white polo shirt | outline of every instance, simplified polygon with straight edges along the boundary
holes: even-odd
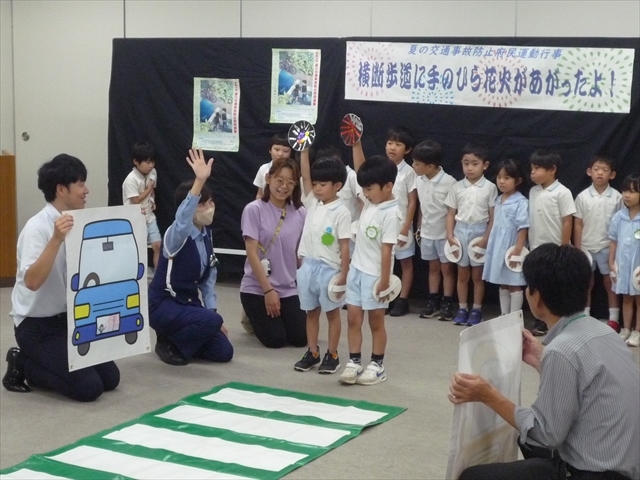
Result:
[[[338,192],[338,196],[342,201],[345,207],[349,210],[351,217],[351,221],[357,221],[360,215],[360,211],[358,199],[358,196],[362,194],[362,189],[357,182],[357,173],[350,167],[346,165],[347,173],[347,179],[342,189]]]
[[[545,243],[551,243],[560,244],[562,240],[562,230],[563,218],[575,214],[576,210],[573,198],[569,189],[557,180],[547,188],[537,185],[531,188],[529,198],[530,226],[528,234],[530,247],[531,250]]]
[[[440,167],[439,173],[430,179],[425,175],[417,176],[415,183],[422,213],[422,220],[420,228],[420,236],[425,239],[436,240],[446,238],[446,220],[448,209],[444,202],[449,192],[456,183],[455,179]]]
[[[395,197],[390,200],[379,204],[374,204],[365,199],[363,209],[358,224],[357,234],[351,264],[359,270],[367,274],[377,277],[381,276],[381,255],[383,243],[395,245],[401,226],[401,222],[398,209],[398,201]]]
[[[473,183],[466,179],[457,182],[453,185],[444,202],[446,206],[457,210],[455,217],[456,221],[468,224],[474,224],[487,223],[489,220],[489,210],[494,207],[498,192],[496,186],[483,176],[477,182]]]
[[[398,171],[397,176],[393,188],[392,193],[397,197],[399,214],[400,212],[401,226],[406,219],[409,201],[409,193],[416,189],[415,182],[416,174],[412,167],[403,160],[397,165]]]
[[[334,269],[341,270],[341,261],[339,239],[351,239],[351,217],[348,210],[340,199],[336,200],[326,205],[320,201],[311,193],[305,198],[303,203],[307,210],[303,231],[298,251],[298,257],[307,257],[322,260]]]
[[[593,252],[597,252],[608,247],[610,243],[608,232],[609,225],[613,216],[621,207],[622,194],[608,185],[607,189],[600,195],[592,184],[577,196],[575,202],[575,217],[582,219],[583,223],[582,240],[582,247],[587,250]]]
[[[123,205],[132,205],[131,198],[134,198],[140,195],[147,187],[147,181],[153,179],[157,179],[157,173],[155,168],[146,176],[142,175],[138,169],[134,167],[125,179],[122,185],[123,199]],[[142,214],[145,215],[146,223],[148,224],[155,219],[155,215],[153,212],[153,202],[151,194],[150,194],[139,204]]]
[[[271,168],[273,161],[268,162],[268,163],[261,165],[255,177],[253,182],[254,186],[264,190],[266,183],[266,176]]]
[[[40,256],[53,235],[54,229],[54,221],[61,215],[51,203],[47,203],[43,209],[27,221],[19,236],[17,246],[17,266],[16,281],[11,295],[12,309],[10,313],[16,327],[27,317],[50,317],[67,311],[66,292],[66,262],[65,243],[61,244],[49,275],[45,281],[37,291],[31,291],[25,286],[24,277],[27,270]]]

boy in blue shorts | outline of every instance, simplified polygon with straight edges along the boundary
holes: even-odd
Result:
[[[427,306],[420,313],[420,318],[432,318],[438,315],[440,320],[447,321],[453,319],[453,298],[455,286],[455,265],[448,260],[444,253],[444,246],[446,239],[446,223],[448,208],[444,203],[448,193],[457,182],[453,177],[445,172],[441,165],[442,159],[442,147],[438,142],[427,140],[417,145],[412,152],[413,168],[417,176],[415,183],[418,196],[420,203],[419,224],[421,259],[429,261],[429,273],[428,284],[429,294]],[[441,278],[443,279],[443,297],[441,302],[439,293]]]
[[[153,267],[157,267],[159,259],[161,242],[162,238],[159,230],[154,212],[155,208],[154,194],[154,190],[157,183],[157,173],[155,167],[154,149],[150,144],[146,143],[136,143],[133,147],[133,161],[134,167],[125,179],[122,185],[123,199],[123,205],[131,205],[135,204],[140,205],[141,212],[145,217],[147,228],[147,243],[153,248]]]
[[[574,246],[589,252],[592,257],[592,269],[595,273],[596,265],[602,275],[604,287],[607,293],[609,310],[608,325],[616,331],[620,331],[619,320],[619,309],[618,295],[613,292],[608,261],[610,241],[608,237],[608,231],[613,215],[622,207],[622,194],[610,186],[609,181],[615,178],[616,173],[613,159],[604,155],[597,155],[591,160],[587,173],[592,180],[592,185],[580,193],[575,200],[574,226],[573,231]],[[594,285],[594,279],[593,274],[585,313],[590,316],[591,296],[591,291]]]
[[[308,349],[301,359],[293,366],[296,371],[307,371],[320,363],[318,341],[320,313],[324,309],[328,322],[328,348],[319,368],[319,373],[326,374],[334,373],[340,368],[340,364],[337,350],[341,331],[340,309],[344,304],[344,293],[336,295],[337,302],[330,299],[328,291],[331,279],[338,275],[335,285],[344,289],[349,268],[349,243],[351,236],[351,214],[338,195],[347,178],[347,171],[340,158],[333,156],[324,156],[316,159],[312,167],[309,167],[309,151],[301,151],[301,171],[305,192],[311,192],[302,200],[307,212],[298,254],[303,260],[296,277],[301,309],[307,312],[306,328]]]
[[[463,150],[462,164],[465,178],[455,184],[448,194],[444,203],[449,208],[447,218],[447,239],[451,245],[456,245],[456,238],[460,243],[456,253],[459,258],[457,288],[459,304],[459,309],[453,320],[454,325],[465,325],[472,326],[482,322],[482,303],[484,298],[485,284],[482,278],[483,264],[478,261],[477,253],[469,251],[469,244],[473,239],[481,237],[480,241],[474,245],[480,249],[486,249],[493,222],[494,207],[498,192],[495,185],[484,177],[484,172],[489,166],[487,147],[481,144],[467,144]],[[467,302],[470,277],[473,281],[473,308],[469,311]]]
[[[347,280],[347,291],[349,362],[340,377],[340,382],[346,384],[375,385],[387,379],[383,363],[387,340],[384,322],[385,309],[389,306],[385,298],[380,298],[380,293],[388,289],[392,270],[393,251],[400,229],[398,202],[393,193],[393,187],[398,171],[396,165],[385,156],[374,156],[362,164],[357,173],[358,184],[362,187],[365,203],[359,219],[354,250]],[[362,326],[366,310],[372,335],[372,350],[371,361],[365,370],[362,366]],[[380,279],[374,296],[374,283]]]

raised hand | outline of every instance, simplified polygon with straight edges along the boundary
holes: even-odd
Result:
[[[189,157],[185,157],[187,161],[191,167],[197,179],[204,182],[210,176],[212,164],[215,160],[211,158],[206,162],[204,156],[202,149],[189,149]]]
[[[66,234],[70,231],[74,224],[74,220],[72,216],[68,214],[64,214],[57,218],[54,222],[54,229],[53,238],[60,243],[61,243],[65,240]]]

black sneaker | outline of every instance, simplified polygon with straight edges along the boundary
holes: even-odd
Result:
[[[421,318],[432,318],[439,314],[441,310],[440,302],[433,298],[429,298],[426,308],[420,311],[419,316]]]
[[[398,297],[395,302],[395,304],[391,310],[389,314],[390,316],[395,317],[403,316],[409,313],[409,304],[408,299]]]
[[[338,355],[334,356],[327,351],[320,365],[318,372],[321,374],[332,374],[336,372],[340,367],[340,363]]]
[[[155,348],[155,352],[163,362],[173,366],[184,366],[188,364],[188,360],[178,349],[178,348],[169,341],[161,338],[159,338],[156,344]]]
[[[440,321],[451,321],[453,318],[454,314],[454,310],[453,303],[451,302],[443,301],[442,304],[440,311],[440,315],[438,319]]]
[[[308,371],[312,368],[320,363],[319,353],[317,356],[314,356],[312,352],[308,349],[303,356],[294,366],[295,370],[304,372]]]
[[[531,332],[534,336],[543,336],[547,334],[548,330],[548,326],[543,321],[539,320],[536,319],[534,327]]]

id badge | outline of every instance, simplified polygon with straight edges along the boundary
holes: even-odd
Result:
[[[268,258],[265,258],[260,261],[266,276],[269,277],[271,273],[271,271],[270,262]]]

